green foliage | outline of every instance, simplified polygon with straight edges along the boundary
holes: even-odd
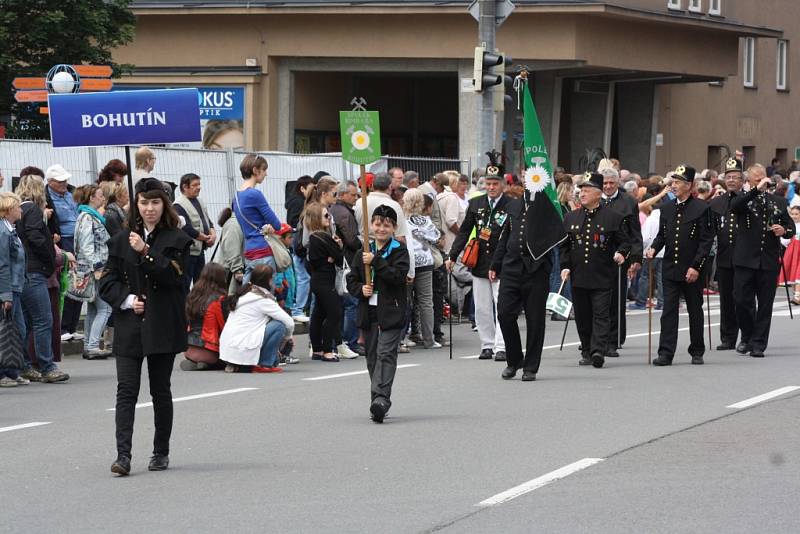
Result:
[[[47,118],[39,114],[37,106],[17,104],[14,100],[14,91],[11,85],[13,78],[20,76],[44,76],[51,67],[57,64],[83,64],[112,65],[115,78],[132,66],[113,64],[112,50],[131,41],[134,35],[135,17],[128,7],[130,0],[0,0],[0,122],[7,122],[12,115],[14,119],[9,125],[7,135],[11,137],[36,138],[49,138],[49,129]]]

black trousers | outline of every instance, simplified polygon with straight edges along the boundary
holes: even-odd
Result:
[[[596,353],[605,356],[608,349],[609,339],[609,312],[611,301],[611,289],[594,289],[580,288],[573,285],[572,292],[575,321],[581,344],[583,357],[588,357]]]
[[[776,292],[778,271],[777,264],[774,269],[753,269],[737,266],[735,268],[735,279],[734,296],[737,320],[741,330],[742,342],[749,344],[755,350],[765,350],[768,343],[772,312]]]
[[[61,333],[75,333],[77,329],[83,303],[66,297],[64,298],[61,322]],[[84,334],[88,336],[88,332]]]
[[[532,273],[523,270],[519,273],[503,272],[498,292],[498,320],[505,342],[508,367],[521,368],[536,373],[539,369],[544,338],[546,311],[545,307],[548,294],[550,269],[542,266]],[[520,332],[517,321],[520,313],[524,308],[527,332],[526,352],[523,360]]]
[[[194,256],[190,255],[187,261],[186,270],[183,279],[184,289],[187,295],[188,295],[192,282],[197,282],[205,265],[205,256],[202,252],[199,256]]]
[[[173,422],[173,409],[171,387],[171,376],[175,354],[158,354],[146,356],[150,391],[153,404],[155,433],[153,443],[153,454],[169,455],[169,444]],[[115,417],[117,449],[118,455],[131,457],[132,439],[136,406],[140,388],[142,366],[145,358],[118,357],[116,359],[117,376],[118,380]]]
[[[611,301],[609,309],[610,313],[609,338],[609,346],[618,348],[625,344],[626,336],[626,308],[628,280],[627,277],[627,264],[623,264],[621,269],[617,267],[619,274],[619,280],[615,282],[612,288]],[[617,346],[618,340],[618,328],[619,330],[619,346]],[[621,317],[621,322],[617,319]]]
[[[689,354],[693,357],[703,356],[705,350],[704,339],[703,296],[704,279],[702,273],[700,277],[693,283],[663,279],[664,301],[661,322],[661,331],[659,340],[658,355],[664,359],[673,360],[677,344],[679,317],[680,296],[683,295],[688,311],[689,317],[690,337]]]
[[[342,312],[343,312],[341,298],[338,294],[335,287],[335,275],[331,276],[326,273],[318,274],[312,273],[310,287],[315,298],[315,302],[309,324],[309,335],[313,351],[322,353],[333,352],[337,339],[341,337]]]
[[[370,329],[365,332],[365,353],[368,371],[371,382],[371,401],[380,400],[388,410],[391,405],[391,393],[397,367],[397,357],[399,344],[403,333],[403,329],[381,330],[378,325],[377,317],[371,313],[372,319]]]
[[[734,294],[735,289],[734,282],[734,269],[730,268],[717,266],[716,277],[718,284],[720,303],[720,336],[722,344],[736,345],[739,331]]]

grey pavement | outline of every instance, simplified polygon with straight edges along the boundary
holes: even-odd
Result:
[[[571,323],[563,352],[557,349],[564,323],[548,321],[543,360],[537,382],[501,381],[503,364],[463,357],[476,356],[480,345],[467,325],[454,325],[454,359],[449,361],[447,348],[400,355],[400,368],[395,382],[392,411],[383,426],[368,420],[369,386],[366,374],[305,380],[365,370],[364,358],[334,364],[304,360],[274,376],[174,370],[173,393],[176,398],[246,388],[256,388],[176,403],[170,470],[156,474],[146,470],[152,436],[152,408],[137,409],[132,476],[118,480],[108,471],[114,456],[114,360],[88,362],[71,356],[61,364],[74,378],[67,384],[37,384],[0,391],[0,429],[37,421],[48,425],[1,432],[3,532],[555,532],[797,532],[800,470],[797,417],[800,389],[746,409],[726,408],[731,404],[787,386],[800,386],[796,329],[779,298],[766,359],[759,360],[729,352],[706,351],[706,366],[689,365],[688,332],[681,332],[675,366],[657,369],[647,365],[647,312],[629,315],[629,338],[619,359],[608,359],[605,369],[577,367],[577,335]],[[496,506],[477,506],[479,502],[586,457],[604,461]],[[140,402],[149,401],[145,379]],[[653,313],[654,330],[660,314]]]

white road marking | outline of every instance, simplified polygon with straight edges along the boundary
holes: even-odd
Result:
[[[737,403],[726,406],[727,408],[738,409],[746,408],[754,405],[780,396],[800,389],[800,386],[788,386],[781,388],[744,400]]]
[[[550,483],[603,461],[603,458],[585,458],[578,461],[553,471],[484,500],[475,506],[493,506],[504,503],[542,487]]]
[[[36,427],[51,424],[51,422],[32,422],[28,423],[0,428],[0,433],[18,430],[23,429]]]
[[[182,402],[186,401],[232,394],[241,392],[257,390],[260,388],[248,387],[239,388],[206,393],[182,397],[173,398],[173,403]],[[148,402],[144,403],[140,403],[135,406],[136,409],[152,406],[152,402]],[[115,411],[115,408],[110,408],[105,411]]]
[[[359,371],[349,372],[336,374],[305,378],[301,380],[308,381],[315,381],[331,379],[343,377],[353,376],[365,374],[369,372],[366,370]],[[398,365],[397,368],[398,369],[420,366],[422,364],[405,364],[401,365]]]
[[[631,334],[626,336],[626,339],[633,338],[644,337],[649,335],[646,331],[645,333]],[[548,350],[560,348],[561,344],[556,345],[544,346],[542,350]],[[563,347],[579,346],[581,342],[573,342],[569,343],[565,343]],[[480,355],[472,355],[468,356],[464,356],[458,358],[460,359],[477,359]],[[687,327],[678,329],[678,332],[688,331],[690,327]],[[655,329],[652,333],[653,336],[660,334],[660,331],[655,331]],[[712,323],[711,327],[719,326],[719,323]],[[704,329],[708,327],[704,325]]]

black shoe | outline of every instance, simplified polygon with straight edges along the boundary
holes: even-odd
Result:
[[[723,342],[716,347],[716,350],[723,351],[732,350],[736,349],[736,347],[735,343],[725,343]]]
[[[752,350],[752,349],[749,344],[748,344],[744,342],[740,342],[737,346],[736,348],[736,352],[740,354],[746,354]]]
[[[498,352],[494,354],[494,361],[500,362],[504,362],[507,360],[505,351],[498,351]]]
[[[591,363],[593,367],[598,368],[602,368],[604,364],[604,357],[599,353],[594,353],[591,358]]]
[[[501,376],[504,380],[508,380],[513,379],[517,372],[517,370],[515,367],[507,366],[503,371],[501,375]]]
[[[672,360],[660,356],[653,360],[652,364],[655,366],[671,366],[672,364]]]
[[[493,357],[493,352],[492,350],[487,348],[482,350],[478,358],[478,359],[483,360],[491,360]]]
[[[611,349],[609,349],[606,354],[606,357],[618,358],[619,356],[617,349],[613,348]]]
[[[592,360],[587,356],[583,356],[579,361],[579,366],[587,366],[592,365]]]
[[[521,381],[535,381],[536,379],[536,373],[532,371],[527,370],[523,370],[523,375],[522,373]]]
[[[149,471],[163,471],[167,469],[169,465],[169,459],[168,455],[156,454],[151,457],[148,468]]]
[[[125,476],[129,475],[130,471],[130,458],[123,455],[119,455],[112,465],[111,468],[111,472],[117,474],[121,476]]]
[[[375,400],[370,406],[371,418],[376,423],[382,423],[384,419],[387,410],[386,409],[385,405]]]
[[[692,356],[691,360],[691,364],[696,365],[703,365],[704,361],[703,356]]]
[[[750,352],[750,356],[756,358],[764,358],[765,356],[764,351],[759,349],[754,349]]]

